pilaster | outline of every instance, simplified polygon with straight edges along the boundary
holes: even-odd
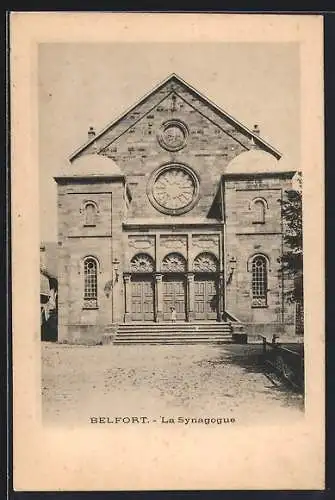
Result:
[[[162,280],[163,277],[162,274],[155,274],[155,318],[156,322],[158,322],[162,321],[163,315],[162,307],[163,303],[163,299]]]
[[[125,303],[125,312],[124,321],[127,322],[131,320],[131,275],[129,274],[124,274],[123,278],[124,280],[124,291],[125,299],[124,297]]]
[[[187,276],[187,321],[191,323],[194,319],[194,273],[188,273]]]
[[[218,280],[218,293],[219,297],[218,304],[218,321],[222,321],[226,318],[224,318],[225,306],[225,296],[224,298],[225,293],[224,274],[220,272]]]

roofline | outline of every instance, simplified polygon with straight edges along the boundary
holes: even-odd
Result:
[[[223,181],[224,179],[235,178],[244,178],[265,177],[292,177],[298,172],[296,171],[276,171],[272,172],[266,172],[244,173],[232,173],[222,174]]]
[[[220,107],[199,91],[189,84],[184,80],[176,75],[175,75],[183,84],[187,86],[209,104],[213,107],[220,113],[224,114],[227,118],[233,122],[254,138],[256,142],[260,142],[261,143],[268,148],[272,150],[276,157],[278,155],[278,159],[282,157],[282,153],[281,153],[276,149],[255,133],[236,119],[222,108]]]
[[[146,93],[114,120],[110,122],[96,135],[91,139],[87,141],[80,147],[75,150],[69,157],[70,162],[74,160],[79,154],[92,144],[99,138],[110,128],[117,124],[126,115],[134,110],[140,103],[146,99],[153,93],[157,91],[169,81],[175,79],[179,81],[215,109],[219,113],[224,115],[253,138],[257,142],[270,149],[276,158],[279,159],[283,156],[277,149],[272,146],[246,126],[245,126],[222,108],[221,108],[208,98],[176,74],[172,72],[169,76],[159,83]]]
[[[54,176],[53,178],[57,183],[61,183],[62,181],[66,181],[75,179],[80,180],[87,180],[91,181],[98,180],[96,181],[107,180],[109,181],[114,180],[121,180],[125,181],[125,175],[121,174],[111,175],[100,174],[94,175],[87,174],[79,175],[74,175],[68,174],[70,175],[66,175]]]
[[[150,219],[143,218],[143,219],[135,218],[137,219],[129,219],[124,221],[122,225],[125,230],[134,230],[146,228],[159,228],[166,229],[169,223],[165,221],[158,218]],[[189,226],[217,229],[219,230],[222,227],[223,223],[221,220],[214,219],[206,220],[187,220],[187,217],[182,219],[174,219],[172,224],[181,228],[185,228]]]
[[[115,118],[112,122],[110,122],[97,134],[91,139],[87,141],[70,155],[69,160],[70,161],[74,160],[78,155],[81,152],[96,141],[100,137],[111,127],[117,124],[121,120],[122,120],[124,116],[133,111],[141,102],[147,98],[153,93],[157,91],[161,87],[167,83],[170,79],[175,78],[182,80],[175,74],[173,73],[156,85],[149,91],[148,91],[141,97],[136,100],[135,104],[132,105]]]

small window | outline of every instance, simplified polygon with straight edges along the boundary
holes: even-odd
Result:
[[[268,278],[267,259],[263,256],[255,256],[252,261],[252,307],[267,307],[267,296]]]
[[[97,272],[98,268],[96,260],[93,258],[86,258],[84,262],[84,308],[92,309],[97,308]]]
[[[252,202],[251,207],[253,219],[253,224],[263,224],[265,223],[265,219],[267,206],[266,201],[262,199],[257,199]]]
[[[96,207],[95,203],[91,202],[87,202],[84,207],[84,225],[87,226],[96,226],[97,207]]]

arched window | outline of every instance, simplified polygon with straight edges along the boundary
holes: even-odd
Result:
[[[95,203],[91,201],[85,203],[84,208],[84,225],[87,226],[95,226],[96,224],[97,207]]]
[[[253,258],[251,267],[252,273],[252,307],[263,307],[267,305],[267,299],[268,277],[268,270],[267,261],[265,257],[261,255],[258,255]]]
[[[154,262],[151,256],[147,254],[143,253],[142,253],[135,255],[131,260],[130,266],[131,270],[131,272],[138,273],[148,273],[154,272]]]
[[[96,260],[91,257],[87,257],[84,261],[84,308],[97,308],[97,277],[98,265]]]
[[[184,257],[180,254],[178,253],[171,253],[167,255],[163,258],[162,265],[162,271],[165,272],[186,272],[186,261]]]
[[[204,252],[200,254],[195,258],[193,267],[195,272],[217,272],[219,269],[219,264],[217,258],[212,254],[208,252]]]
[[[253,220],[253,224],[264,224],[266,215],[267,204],[266,200],[265,200],[261,198],[257,198],[252,201],[250,208],[252,211]]]

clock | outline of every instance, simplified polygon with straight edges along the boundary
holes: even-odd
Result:
[[[163,148],[169,151],[177,151],[181,149],[186,145],[188,134],[188,130],[185,124],[178,120],[169,120],[163,124],[161,128],[158,133],[157,137],[160,144]]]
[[[191,209],[197,201],[199,186],[198,180],[193,171],[184,165],[178,164],[170,164],[158,169],[149,183],[148,195],[151,202],[161,212],[173,215],[184,213]]]

